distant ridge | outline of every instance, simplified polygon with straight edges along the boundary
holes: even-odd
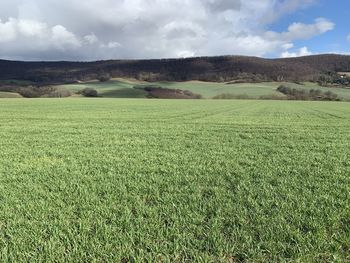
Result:
[[[149,81],[185,81],[194,80],[222,82],[227,81],[304,81],[315,80],[322,74],[329,72],[350,72],[350,56],[333,54],[325,54],[293,58],[273,59],[268,59],[256,57],[236,56],[198,57],[191,58],[171,59],[129,60],[111,60],[91,62],[69,62],[65,61],[53,62],[31,62],[0,60],[0,80],[16,79],[17,80],[26,80],[38,83],[63,83],[95,79],[101,76],[134,78]]]

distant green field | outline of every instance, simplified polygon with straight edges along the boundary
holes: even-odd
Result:
[[[19,98],[23,97],[21,95],[17,93],[7,92],[1,92],[0,90],[0,98]]]
[[[0,99],[0,262],[312,262],[350,262],[350,103],[328,102],[182,100],[110,99],[93,99],[72,98],[68,99]]]
[[[93,82],[67,85],[62,86],[72,91],[78,91],[87,87],[96,89],[102,97],[131,98],[144,98],[147,94],[141,90],[136,90],[132,88],[136,85],[157,85],[166,88],[188,90],[201,95],[205,98],[211,98],[219,94],[228,93],[238,95],[247,95],[252,98],[258,98],[261,96],[272,95],[284,97],[284,95],[275,90],[279,85],[284,84],[294,88],[311,90],[309,89],[319,89],[323,91],[327,91],[329,90],[337,94],[345,99],[350,99],[350,89],[336,88],[329,88],[321,87],[314,83],[305,83],[304,85],[300,85],[293,83],[267,82],[265,83],[253,83],[231,84],[194,81],[184,82],[155,82],[151,83],[141,82],[135,80],[116,79],[103,83],[99,82]]]

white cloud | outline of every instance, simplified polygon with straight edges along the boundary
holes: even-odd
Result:
[[[39,22],[32,20],[18,20],[17,22],[18,28],[19,34],[20,32],[23,36],[30,37],[43,37],[45,34],[47,30],[47,25],[44,23]]]
[[[110,42],[106,44],[102,44],[101,47],[104,48],[108,48],[112,49],[115,48],[122,47],[122,45],[120,43],[116,42]]]
[[[293,48],[294,46],[294,44],[292,43],[285,43],[287,44],[283,44],[282,47],[283,50],[287,50]]]
[[[310,51],[309,51],[307,47],[303,47],[301,48],[296,52],[292,52],[286,51],[281,54],[282,59],[283,58],[296,57],[312,55],[313,53]]]
[[[267,38],[272,39],[279,39],[287,41],[302,40],[304,40],[309,39],[327,32],[334,29],[335,25],[334,23],[324,18],[317,18],[314,23],[310,24],[298,23],[293,23],[288,27],[288,31],[280,33],[271,31],[269,31],[265,34]]]
[[[52,40],[55,45],[60,48],[64,48],[64,46],[80,47],[81,45],[81,43],[79,39],[71,32],[67,30],[64,26],[60,25],[57,25],[52,28]]]
[[[314,24],[293,23],[293,24],[288,27],[288,32],[286,33],[286,37],[292,39],[308,39],[334,29],[335,25],[334,23],[324,18],[319,18],[317,19],[316,19]]]
[[[350,43],[350,33],[347,37],[347,39]]]
[[[7,42],[15,40],[17,36],[16,25],[16,20],[12,18],[8,18],[10,19],[6,22],[2,22],[0,18],[0,43],[3,42]]]
[[[18,19],[10,17],[7,21],[3,22],[2,22],[0,18],[0,42],[8,42],[16,40],[18,36],[29,37],[41,37],[45,36],[47,29],[47,24],[32,20],[28,20]]]
[[[42,42],[40,42],[40,39],[44,40],[48,46],[57,47],[61,49],[67,46],[80,47],[81,45],[79,38],[77,37],[71,32],[61,25],[57,25],[51,28],[45,23],[33,20],[19,19],[14,18],[10,18],[5,22],[0,21],[0,43],[9,43],[11,46],[13,41],[17,45],[28,45],[26,39],[36,40],[36,42],[32,42],[32,46],[36,46],[34,45],[39,43],[42,48]]]
[[[45,59],[50,60],[73,59],[85,60],[98,59],[131,58],[185,57],[190,56],[235,54],[259,56],[276,56],[293,48],[295,41],[314,37],[333,29],[335,24],[324,18],[318,18],[314,23],[308,24],[296,22],[291,24],[285,32],[278,32],[266,31],[269,24],[284,15],[313,4],[316,0],[174,0],[170,1],[160,0],[147,1],[141,0],[88,0],[84,1],[74,0],[13,0],[0,2],[0,31],[0,57],[10,57],[24,59]]]
[[[99,40],[95,34],[94,33],[90,33],[89,35],[84,36],[84,40],[88,42],[90,44],[94,44],[99,42]]]
[[[186,50],[182,50],[177,53],[177,57],[182,58],[186,58],[194,56],[194,53],[191,51]]]

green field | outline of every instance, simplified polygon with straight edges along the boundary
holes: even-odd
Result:
[[[284,97],[284,95],[276,91],[277,87],[282,84],[287,85],[293,88],[310,90],[311,89],[319,89],[323,91],[327,91],[329,90],[337,94],[348,101],[350,98],[350,89],[340,88],[327,88],[318,86],[317,84],[308,82],[301,85],[293,83],[270,82],[258,83],[248,83],[232,84],[208,82],[193,81],[183,82],[154,82],[152,83],[142,82],[135,80],[115,79],[110,81],[101,83],[102,82],[94,81],[86,83],[64,85],[62,86],[74,92],[87,88],[92,88],[97,90],[101,96],[113,98],[143,98],[148,94],[142,90],[132,89],[136,85],[154,85],[172,89],[190,90],[195,93],[200,94],[205,98],[211,98],[217,95],[227,93],[238,95],[246,95],[252,98],[258,98],[261,96],[270,96],[272,95]]]
[[[0,90],[0,98],[19,98],[23,97],[21,95],[17,93],[7,92],[1,92]]]
[[[232,101],[198,100],[88,99],[73,98],[69,99],[0,99],[0,262],[251,262],[350,262],[350,103],[230,100]]]

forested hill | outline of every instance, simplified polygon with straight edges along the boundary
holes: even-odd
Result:
[[[240,81],[244,82],[265,81],[302,81],[315,80],[323,74],[335,72],[350,72],[350,56],[340,55],[316,55],[296,58],[276,59],[267,59],[254,57],[236,56],[203,57],[180,59],[140,60],[114,60],[90,62],[27,62],[0,60],[0,80],[16,79],[17,80],[27,80],[39,83],[57,83],[70,82],[108,77],[121,77],[134,78],[149,81],[184,81],[191,80],[214,81]]]

